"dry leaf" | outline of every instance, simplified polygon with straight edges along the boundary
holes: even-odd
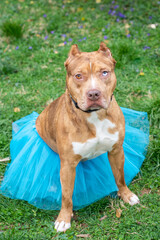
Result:
[[[77,12],[79,12],[83,11],[83,8],[79,7],[78,9],[77,7]]]
[[[96,3],[101,3],[101,0],[96,0]]]
[[[0,159],[0,162],[5,162],[10,161],[10,157],[5,157],[7,158]]]
[[[46,105],[48,105],[53,102],[53,99],[52,98],[46,102]]]
[[[4,52],[5,52],[9,49],[10,45],[9,45],[5,48]]]
[[[107,218],[107,215],[104,215],[103,217],[99,219],[101,221]]]
[[[43,69],[49,68],[45,65],[41,66],[42,70]]]
[[[90,237],[90,234],[78,234],[80,235],[76,235],[76,237],[86,238]]]
[[[109,42],[109,40],[103,40],[103,43],[104,41],[107,45]]]
[[[144,194],[148,194],[146,195],[150,194],[151,190],[152,189],[148,189],[144,188],[145,189],[141,190],[141,192],[140,196],[143,196]]]
[[[14,108],[14,112],[20,112],[20,108],[16,107]]]
[[[57,46],[64,46],[66,44],[63,43],[61,43]]]
[[[140,76],[144,76],[145,75],[144,72],[140,72],[139,74]]]
[[[158,25],[158,23],[154,23],[156,24],[152,24],[148,25],[149,28],[156,29],[156,28]]]
[[[116,217],[119,218],[121,217],[122,211],[120,208],[118,209],[116,209]]]

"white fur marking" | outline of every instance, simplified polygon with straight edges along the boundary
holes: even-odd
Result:
[[[102,121],[98,119],[98,116],[96,112],[93,112],[89,118],[87,120],[95,126],[96,130],[96,137],[91,139],[89,139],[85,142],[84,143],[76,142],[72,142],[73,150],[75,154],[77,154],[81,155],[83,159],[91,159],[96,157],[108,151],[111,151],[114,144],[118,141],[119,135],[118,131],[113,134],[109,133],[109,131],[108,130],[113,128],[116,126],[112,122],[107,119],[106,119]]]
[[[140,201],[138,197],[134,194],[133,194],[130,199],[129,202],[130,205],[132,206],[136,204],[140,203]]]
[[[57,232],[64,232],[71,227],[71,224],[69,223],[65,223],[64,221],[58,222],[56,221],[54,225],[55,225],[55,230],[56,228]]]

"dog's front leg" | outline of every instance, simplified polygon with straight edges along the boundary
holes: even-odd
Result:
[[[55,228],[57,231],[58,232],[65,232],[67,229],[71,227],[71,218],[73,214],[72,211],[73,206],[72,201],[72,197],[74,186],[75,177],[76,171],[75,166],[70,164],[71,163],[65,163],[61,162],[60,178],[61,182],[62,192],[62,206],[58,217],[55,223]]]
[[[139,203],[139,200],[137,196],[129,190],[129,189],[126,185],[124,177],[124,154],[123,147],[121,146],[108,153],[108,156],[112,170],[113,174],[115,178],[116,183],[119,190],[118,194],[123,200],[123,201],[128,203],[131,205],[133,205]]]

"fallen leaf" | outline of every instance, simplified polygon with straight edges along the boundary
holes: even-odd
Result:
[[[7,158],[0,159],[0,162],[5,162],[10,161],[10,157],[5,157]]]
[[[20,112],[20,108],[16,107],[14,108],[14,112]]]
[[[90,234],[78,234],[80,235],[76,235],[76,237],[86,238],[90,237]]]
[[[158,25],[158,23],[154,23],[156,24],[152,24],[148,25],[149,28],[156,29],[156,28]]]
[[[41,66],[42,70],[43,69],[49,68],[45,65]]]
[[[10,45],[9,45],[5,48],[4,52],[5,52],[9,49]]]
[[[101,3],[101,0],[96,0],[97,5],[99,3]]]
[[[99,219],[101,221],[107,218],[107,215],[104,215],[103,217]]]
[[[77,8],[77,12],[83,11],[83,8],[79,7]]]
[[[40,37],[40,35],[38,34],[35,35],[38,37]]]
[[[53,99],[52,98],[50,99],[46,102],[46,105],[48,105],[53,102]]]
[[[148,194],[146,195],[150,194],[151,190],[152,189],[147,189],[145,188],[141,190],[141,192],[140,196],[143,196],[144,194]]]
[[[105,40],[102,42],[105,42],[107,45],[109,42],[109,40]]]
[[[66,44],[63,43],[61,43],[57,46],[64,46]]]
[[[127,22],[125,25],[125,29],[131,28],[130,27],[130,26]]]
[[[119,218],[121,217],[122,211],[120,208],[118,209],[116,209],[116,217]]]
[[[145,75],[144,72],[140,72],[139,74],[140,76],[144,76]]]

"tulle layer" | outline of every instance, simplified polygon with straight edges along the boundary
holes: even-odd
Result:
[[[0,193],[8,197],[15,199],[22,199],[39,208],[51,210],[59,210],[61,207],[61,196],[62,198],[60,179],[60,159],[58,154],[51,150],[38,134],[35,126],[35,122],[38,116],[38,113],[35,112],[13,123],[13,137],[10,146],[11,162],[8,166],[0,189]],[[73,197],[73,206],[74,210],[82,208],[114,192],[118,191],[112,171],[108,160],[107,153],[106,153],[94,159],[79,163],[76,169],[76,176]],[[147,147],[149,140],[149,127],[147,113],[135,111],[125,108],[121,108],[125,117],[126,125],[126,134],[124,144],[125,161],[124,168],[126,185],[128,185],[137,174],[144,160]]]

